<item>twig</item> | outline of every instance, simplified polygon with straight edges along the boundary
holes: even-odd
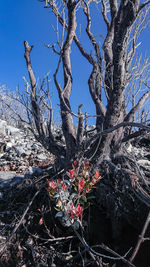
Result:
[[[130,263],[132,263],[136,256],[139,250],[141,245],[145,240],[147,238],[144,238],[145,233],[149,225],[150,221],[150,210],[149,212],[143,228],[142,231],[141,235],[139,235],[139,238],[135,248],[131,257],[130,258]]]
[[[34,200],[38,194],[39,194],[41,190],[44,186],[42,185],[37,192],[36,192],[31,200],[28,205],[21,218],[19,222],[13,230],[12,232],[7,239],[5,243],[1,246],[0,247],[0,255],[2,254],[7,245],[11,240],[15,233],[23,222],[24,219]]]
[[[29,231],[25,225],[23,225],[24,228],[28,234],[36,239],[41,239],[39,240],[45,241],[45,243],[53,242],[64,241],[69,240],[75,238],[75,236],[70,236],[62,237],[54,238],[56,237],[50,238],[43,238],[34,234],[33,234]]]
[[[94,247],[99,247],[109,252],[115,256],[119,258],[115,258],[118,259],[120,259],[121,260],[132,267],[135,267],[135,265],[134,265],[124,258],[127,256],[131,249],[128,250],[125,255],[121,257],[118,253],[114,251],[107,246],[103,244],[101,245],[91,246]]]
[[[35,180],[34,184],[35,184],[46,178],[48,178],[50,175],[47,173],[48,174],[44,175],[37,180]],[[51,177],[49,178],[52,179],[56,177],[60,174],[64,172],[64,169],[61,170]],[[54,167],[49,168],[51,169]]]
[[[121,260],[126,263],[132,267],[136,267],[132,263],[125,259],[125,258],[129,252],[130,250],[123,256],[121,256],[117,253],[106,246],[104,245],[98,245],[102,248],[108,251],[117,257],[107,256],[107,255],[96,252],[93,248],[88,245],[84,238],[80,236],[80,234],[73,228],[75,227],[72,227],[75,233],[85,248],[85,251],[86,249],[89,253],[91,257],[91,255],[94,256],[102,257],[112,260]]]

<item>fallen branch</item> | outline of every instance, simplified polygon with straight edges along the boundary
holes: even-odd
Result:
[[[14,235],[20,226],[22,224],[25,217],[32,204],[34,200],[40,192],[41,190],[45,185],[42,185],[39,189],[34,195],[30,202],[29,202],[27,207],[22,216],[19,222],[13,230],[11,234],[9,236],[4,244],[0,246],[0,254],[1,256],[4,251],[7,245],[11,240]]]
[[[149,225],[150,221],[150,210],[149,212],[143,228],[142,231],[141,235],[139,235],[139,238],[136,246],[133,252],[132,256],[131,256],[129,261],[131,262],[129,263],[132,263],[136,256],[139,250],[141,245],[144,241],[149,240],[149,238],[147,239],[148,238],[144,238],[145,233]]]
[[[125,263],[132,267],[135,267],[135,265],[134,265],[127,260],[125,258],[130,251],[131,250],[130,248],[128,252],[127,250],[127,252],[124,256],[120,256],[118,253],[111,249],[107,246],[103,244],[101,245],[92,246],[92,248],[97,247],[99,247],[103,249],[117,257],[117,258],[114,259],[121,260]]]
[[[96,256],[112,260],[118,260],[116,261],[120,260],[132,267],[134,267],[136,266],[131,263],[133,262],[130,262],[126,259],[125,258],[129,252],[130,250],[123,256],[120,255],[116,252],[104,245],[103,244],[101,245],[96,246],[96,247],[100,246],[99,247],[109,252],[114,255],[115,255],[115,257],[111,256],[107,256],[107,255],[96,252],[93,248],[95,246],[92,246],[92,247],[87,244],[86,240],[82,237],[81,236],[75,229],[76,228],[72,227],[73,230],[84,247],[85,249],[94,260],[95,256]],[[82,228],[81,229],[82,231]]]

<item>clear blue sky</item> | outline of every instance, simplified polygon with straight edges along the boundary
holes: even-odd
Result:
[[[22,91],[24,88],[24,83],[21,76],[28,78],[24,56],[24,47],[23,43],[26,39],[30,44],[35,45],[31,55],[32,64],[36,77],[42,78],[44,74],[50,71],[50,76],[53,80],[53,75],[57,62],[57,56],[52,53],[52,51],[44,47],[44,43],[51,44],[56,43],[56,36],[51,25],[56,26],[56,20],[50,9],[44,9],[44,3],[41,3],[36,0],[0,0],[0,85],[5,84],[10,90],[14,90],[18,84]],[[90,99],[89,101],[89,95],[87,83],[88,76],[91,68],[86,61],[82,59],[77,49],[72,52],[71,56],[73,60],[72,69],[74,76],[74,83],[71,101],[73,104],[73,111],[77,113],[77,105],[83,103],[84,105],[84,110],[90,113],[95,113]],[[150,39],[150,28],[147,28],[140,38],[142,42],[141,51],[148,56],[150,56],[150,47],[149,43]],[[94,24],[95,22],[95,33],[104,33],[105,29],[105,25],[97,18],[95,13]],[[53,95],[52,101],[54,102],[53,106],[57,109],[58,99],[56,95],[56,90],[52,81],[50,85]],[[87,39],[83,38],[86,45]]]

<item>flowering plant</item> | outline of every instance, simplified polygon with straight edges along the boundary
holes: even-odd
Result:
[[[93,189],[95,185],[101,178],[100,174],[98,170],[92,176],[91,171],[91,167],[89,161],[84,162],[84,164],[80,167],[77,161],[74,161],[72,165],[72,169],[69,169],[67,173],[67,178],[62,180],[58,178],[55,182],[52,178],[50,181],[47,178],[47,190],[51,199],[55,201],[55,208],[57,211],[56,215],[64,226],[68,226],[72,225],[75,227],[79,227],[79,224],[82,225],[82,218],[83,212],[88,202],[87,194]]]

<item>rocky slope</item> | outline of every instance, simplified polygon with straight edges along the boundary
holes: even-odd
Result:
[[[0,179],[5,179],[16,176],[20,176],[23,177],[27,175],[31,175],[34,173],[41,173],[43,169],[54,163],[54,156],[49,153],[43,148],[41,144],[36,141],[33,135],[26,132],[17,128],[8,125],[6,121],[0,120]],[[140,167],[144,170],[146,170],[148,174],[150,170],[150,134],[147,134],[146,136],[135,139],[128,147],[127,152],[134,157]],[[55,138],[62,139],[62,134],[60,129],[56,126],[55,133]]]
[[[25,177],[33,174],[40,173],[47,167],[54,163],[54,156],[49,153],[43,148],[41,144],[37,142],[32,134],[28,134],[21,130],[17,128],[10,126],[4,121],[0,119],[0,177],[1,187],[4,182],[10,181],[16,177],[16,181],[19,181],[18,176],[21,180]]]

